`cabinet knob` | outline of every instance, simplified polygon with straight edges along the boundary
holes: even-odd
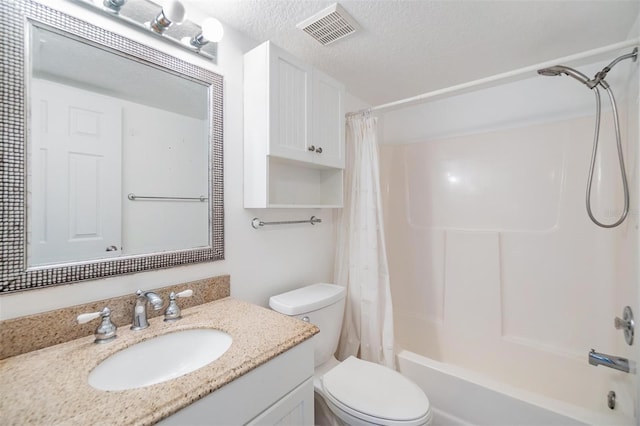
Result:
[[[317,153],[321,154],[323,152],[322,147],[318,147],[315,151]]]
[[[308,147],[308,150],[312,152],[316,150],[315,146],[313,145],[312,145]]]

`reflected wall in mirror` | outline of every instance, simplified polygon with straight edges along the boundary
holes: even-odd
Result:
[[[11,81],[1,89],[9,107],[2,110],[3,122],[13,124],[2,134],[3,154],[1,229],[3,240],[11,242],[2,247],[0,292],[13,291],[223,258],[222,115],[222,77],[212,72],[33,2],[18,0],[0,4],[3,28],[13,28],[6,39],[13,49],[3,49],[3,70]]]

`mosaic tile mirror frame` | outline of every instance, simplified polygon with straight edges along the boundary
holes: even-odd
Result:
[[[0,155],[1,159],[0,182],[0,194],[2,201],[0,208],[0,253],[2,260],[0,264],[0,293],[14,292],[79,281],[88,280],[206,261],[224,259],[223,177],[223,78],[218,74],[37,3],[26,0],[5,0],[0,2],[1,75],[2,107],[0,111]],[[31,23],[38,23],[134,61],[170,72],[204,85],[208,88],[209,127],[208,189],[209,209],[209,246],[196,248],[117,257],[90,261],[68,262],[62,264],[34,267],[27,265],[27,206],[28,192],[27,179],[28,131],[26,94],[28,83],[25,73],[29,66],[28,28]]]

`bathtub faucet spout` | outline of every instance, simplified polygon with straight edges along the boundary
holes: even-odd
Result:
[[[588,360],[590,364],[596,366],[601,365],[621,371],[634,374],[636,373],[635,363],[625,358],[620,357],[601,353],[597,352],[593,349],[590,350]]]

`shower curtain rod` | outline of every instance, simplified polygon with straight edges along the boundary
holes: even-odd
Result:
[[[490,87],[493,83],[504,80],[506,82],[516,80],[525,75],[530,74],[536,74],[538,69],[546,68],[561,63],[567,63],[631,47],[640,46],[640,38],[636,38],[571,55],[518,69],[511,71],[472,81],[429,92],[412,97],[379,105],[354,112],[347,113],[346,116],[350,117],[369,112],[393,109],[438,99],[468,91]]]

